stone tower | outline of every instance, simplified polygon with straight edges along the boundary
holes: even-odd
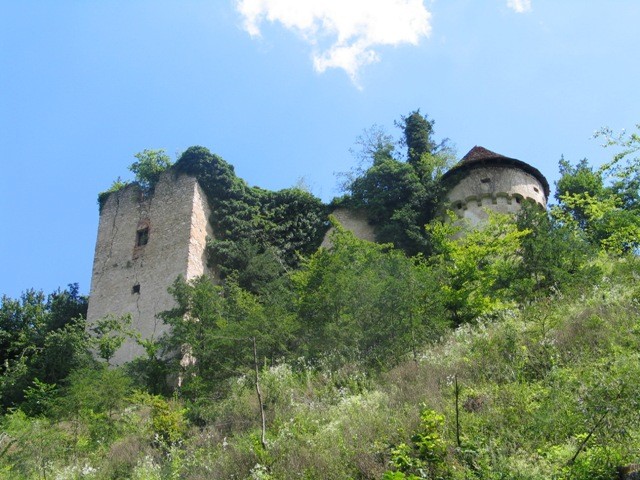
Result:
[[[522,201],[530,201],[546,207],[549,191],[549,184],[540,171],[525,162],[495,153],[483,147],[475,146],[464,156],[460,162],[442,176],[448,190],[446,206],[462,218],[468,220],[471,225],[476,225],[487,218],[487,210],[503,213],[516,213],[521,207]]]
[[[88,315],[88,322],[92,323],[110,314],[118,316],[130,314],[132,318],[132,326],[144,338],[157,338],[168,328],[155,315],[175,306],[174,300],[167,290],[178,276],[190,279],[205,274],[213,274],[207,269],[206,254],[206,238],[213,235],[209,222],[209,209],[206,198],[195,178],[169,171],[162,175],[152,194],[146,195],[135,183],[111,194],[101,208],[92,275]],[[116,353],[112,363],[120,364],[130,361],[144,353],[135,342],[129,341]]]

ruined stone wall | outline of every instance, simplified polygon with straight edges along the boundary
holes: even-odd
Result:
[[[374,227],[368,223],[365,211],[352,210],[344,208],[339,208],[332,212],[332,214],[341,225],[347,230],[353,233],[359,239],[375,242],[375,234]],[[327,248],[331,245],[330,240],[330,236],[334,229],[331,227],[325,235],[321,247]]]
[[[500,213],[515,213],[519,211],[524,201],[534,202],[544,207],[546,206],[546,199],[543,186],[534,176],[520,169],[502,166],[473,168],[455,185],[447,195],[449,208],[462,218],[468,220],[471,225],[476,225],[488,218],[487,209]]]
[[[92,323],[109,314],[120,315],[128,314],[132,315],[132,327],[145,338],[158,338],[167,328],[155,315],[174,306],[174,301],[167,289],[179,275],[189,279],[209,272],[206,266],[206,237],[213,234],[208,223],[209,211],[206,199],[195,178],[184,175],[175,176],[174,172],[166,172],[160,179],[153,194],[145,198],[137,185],[131,185],[118,192],[111,194],[102,208],[95,251],[89,304],[88,321]],[[113,360],[113,364],[122,364],[144,353],[142,349],[130,340],[120,349]]]

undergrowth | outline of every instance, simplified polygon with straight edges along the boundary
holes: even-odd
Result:
[[[178,397],[171,399],[140,393],[128,386],[121,406],[80,405],[76,410],[52,409],[47,417],[26,415],[18,409],[3,416],[0,440],[0,475],[4,478],[55,478],[316,479],[403,479],[407,478],[482,479],[613,479],[618,466],[638,461],[640,448],[639,400],[640,373],[640,261],[633,257],[603,263],[604,277],[587,290],[548,297],[502,313],[500,319],[463,325],[389,370],[373,375],[349,364],[336,371],[283,362],[262,368],[260,379],[267,419],[266,449],[260,444],[259,410],[252,376],[235,377],[225,399],[208,398],[204,424],[189,423],[189,403]]]

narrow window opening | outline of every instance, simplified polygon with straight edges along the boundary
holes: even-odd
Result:
[[[521,201],[520,197],[516,197],[516,199],[515,197],[516,203],[520,204],[521,202]]]
[[[537,187],[533,187],[534,191],[537,193],[539,193],[539,189]]]
[[[481,183],[487,184],[485,183],[490,183],[491,179],[487,177],[482,179],[481,178]]]
[[[135,284],[132,288],[132,294],[140,294],[140,284]]]
[[[462,203],[457,203],[456,207],[458,208],[456,209],[462,209]]]
[[[145,228],[137,231],[136,244],[138,247],[146,245],[148,243],[149,235],[149,228]]]

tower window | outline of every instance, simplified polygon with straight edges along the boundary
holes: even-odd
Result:
[[[140,284],[135,284],[132,288],[132,294],[140,294]]]
[[[146,245],[148,243],[149,235],[149,231],[148,227],[142,229],[137,231],[136,242],[136,246],[138,247]]]
[[[539,189],[537,187],[533,187],[534,191],[538,193],[539,193]]]
[[[481,183],[486,184],[491,182],[489,181],[491,181],[489,177],[488,177],[481,179]]]

